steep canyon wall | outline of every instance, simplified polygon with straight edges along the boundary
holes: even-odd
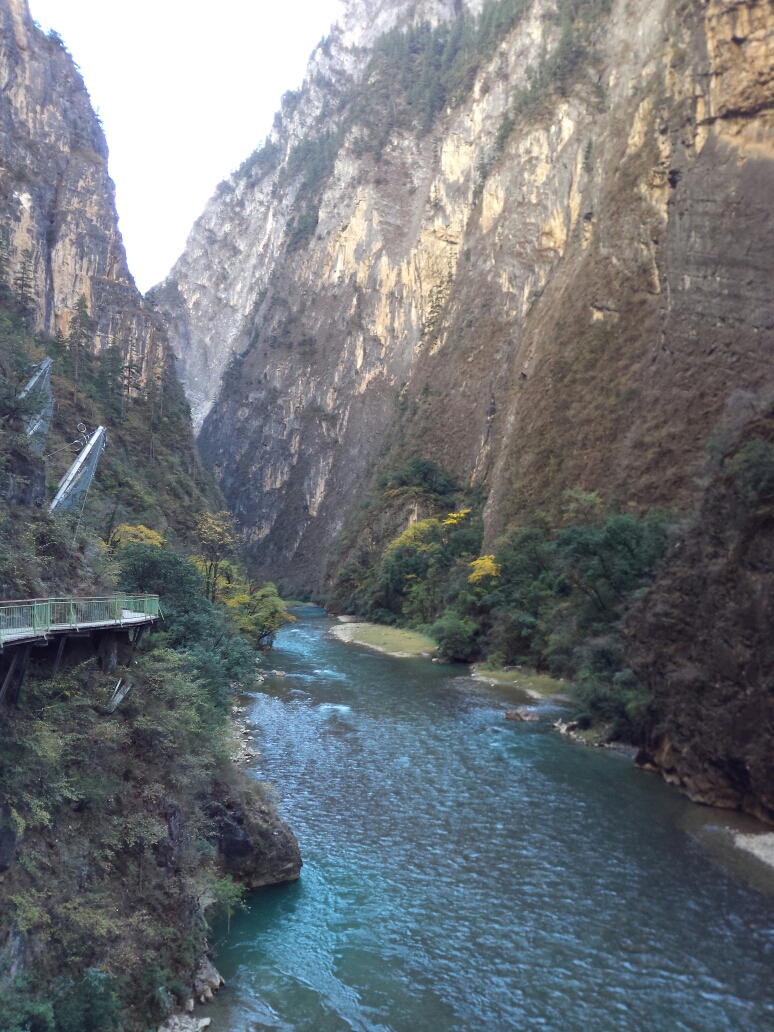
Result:
[[[108,151],[104,134],[76,65],[57,37],[47,36],[33,24],[26,0],[0,0],[0,222],[9,283],[26,275],[28,295],[34,299],[33,328],[53,336],[59,329],[66,336],[80,295],[85,295],[95,327],[94,348],[98,351],[117,343],[145,381],[169,361],[164,324],[137,290],[129,270],[117,221],[114,187],[108,173]]]
[[[369,121],[356,108],[375,66],[369,63],[377,31],[426,20],[437,23],[466,16],[466,4],[361,1],[314,54],[303,90],[286,99],[268,144],[222,185],[194,229],[185,252],[156,296],[168,316],[177,360],[201,426],[200,445],[242,527],[255,571],[278,577],[289,587],[322,588],[330,548],[364,493],[399,407],[404,414],[403,442],[489,495],[485,513],[487,543],[514,521],[558,505],[564,489],[583,486],[636,511],[659,505],[688,510],[701,494],[704,444],[730,417],[766,396],[774,384],[774,6],[765,0],[633,0],[570,6],[535,0],[482,58],[461,101],[450,98],[428,129],[388,128],[378,149],[364,146]],[[300,234],[311,192],[298,147],[328,135],[336,150],[318,189],[314,218]],[[565,46],[568,23],[587,43],[571,77],[538,93],[539,72]]]

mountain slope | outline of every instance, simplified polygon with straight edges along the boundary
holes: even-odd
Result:
[[[450,25],[444,36],[411,37],[424,65],[409,93],[401,90],[407,64],[394,35],[343,47],[341,29],[314,53],[302,91],[286,100],[271,138],[216,194],[192,234],[186,251],[158,293],[190,397],[203,424],[199,443],[243,529],[255,567],[297,586],[323,588],[327,552],[366,491],[399,403],[408,414],[400,434],[405,446],[488,492],[485,546],[510,523],[557,504],[564,490],[579,486],[635,507],[693,505],[704,442],[724,419],[726,407],[772,387],[772,210],[772,7],[770,3],[552,3],[501,3],[485,4],[484,16],[500,18],[494,36],[471,35],[457,86],[441,67],[436,79],[446,91],[429,118],[434,46],[449,55],[455,26],[476,24],[467,6],[434,5],[433,22]],[[414,16],[411,4],[358,4],[364,17],[390,8],[399,26]]]

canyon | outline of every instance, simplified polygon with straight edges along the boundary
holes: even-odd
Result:
[[[688,512],[702,495],[705,442],[772,397],[772,256],[774,11],[768,2],[586,4],[576,16],[588,22],[588,53],[562,95],[552,91],[502,132],[514,98],[563,40],[563,7],[535,0],[480,62],[464,100],[447,104],[427,131],[389,130],[378,155],[366,147],[367,119],[353,110],[379,68],[371,61],[375,33],[397,26],[474,16],[476,4],[350,3],[342,21],[313,54],[303,88],[286,98],[269,140],[219,189],[194,227],[185,252],[154,296],[168,320],[170,339],[200,433],[200,446],[240,526],[256,573],[277,577],[290,589],[327,587],[330,548],[365,496],[399,409],[409,411],[400,430],[427,459],[486,492],[485,549],[508,527],[542,510],[555,511],[564,491],[581,486],[636,512],[661,505]],[[309,208],[309,173],[299,159],[299,148],[336,134],[337,149],[318,191],[315,229],[301,240],[293,229]]]
[[[482,659],[512,662],[495,641],[503,626],[544,619],[512,607],[498,627],[484,596],[502,574],[496,558],[524,534],[535,550],[509,553],[515,566],[536,560],[535,582],[554,607],[544,629],[546,665],[564,649],[612,656],[604,691],[617,692],[643,767],[658,771],[692,799],[774,822],[772,743],[774,533],[774,4],[771,0],[345,0],[341,18],[313,52],[302,87],[285,95],[268,138],[217,188],[168,278],[143,297],[132,280],[121,239],[104,133],[77,68],[59,38],[35,27],[25,0],[0,0],[0,246],[4,347],[16,332],[37,360],[57,355],[55,432],[67,448],[69,424],[101,406],[115,443],[97,477],[86,522],[64,530],[40,508],[3,497],[3,582],[36,596],[54,569],[57,592],[116,581],[114,522],[126,519],[138,579],[121,589],[173,593],[161,656],[146,656],[125,710],[108,724],[109,676],[95,667],[68,674],[74,706],[41,694],[41,706],[75,738],[100,733],[94,752],[112,779],[109,793],[88,770],[76,800],[63,795],[50,815],[32,806],[54,775],[27,784],[24,764],[3,767],[29,823],[0,805],[2,898],[13,901],[0,953],[10,978],[48,959],[48,907],[75,921],[81,967],[109,956],[114,971],[140,969],[156,948],[155,925],[137,920],[133,940],[108,921],[99,925],[104,957],[94,958],[89,921],[101,911],[94,878],[128,915],[135,903],[109,865],[158,894],[154,905],[189,953],[166,947],[164,977],[182,1002],[205,942],[200,915],[216,888],[231,907],[235,880],[253,888],[299,877],[300,853],[269,792],[230,763],[226,727],[244,668],[256,684],[256,651],[216,609],[217,571],[203,596],[191,562],[202,512],[230,539],[230,512],[248,565],[244,599],[268,579],[295,595],[363,616],[362,596],[340,586],[371,575],[400,546],[450,552],[461,607],[452,627]],[[636,553],[602,619],[581,634],[584,568],[567,559],[582,532]],[[29,707],[19,722],[0,727],[15,751],[60,769],[54,731],[38,750],[39,723]],[[322,630],[287,630],[288,661],[315,671],[318,653],[349,669]],[[71,376],[72,333],[86,303],[94,379],[84,386]],[[303,713],[315,744],[332,720],[347,740],[349,708],[321,697]],[[137,1024],[174,1006],[137,983],[126,988]],[[119,821],[129,829],[101,868],[87,846]],[[269,683],[260,705],[267,721],[281,709],[282,689]],[[416,625],[431,631],[446,602],[438,599]],[[428,662],[430,687],[457,675]],[[61,867],[65,891],[53,902],[47,885]],[[309,653],[301,664],[288,644],[296,633]],[[119,382],[99,364],[118,351]],[[21,454],[19,419],[3,412]],[[210,719],[206,749],[197,749],[204,712]],[[347,678],[356,701],[363,677],[354,668]]]
[[[167,321],[179,372],[191,402],[201,450],[238,522],[254,574],[277,579],[286,590],[338,599],[341,574],[435,509],[432,504],[379,504],[377,484],[406,456],[421,456],[485,499],[483,552],[492,552],[504,533],[543,519],[560,526],[569,493],[592,493],[623,514],[669,510],[682,525],[677,534],[699,566],[690,577],[674,547],[648,600],[627,615],[628,661],[652,695],[645,765],[654,765],[697,800],[744,808],[772,820],[766,713],[774,667],[762,637],[738,613],[763,628],[773,589],[764,561],[767,515],[748,525],[730,554],[755,554],[749,573],[709,574],[709,553],[697,541],[711,539],[718,479],[754,426],[768,441],[774,385],[774,8],[767,0],[514,4],[473,65],[465,88],[449,92],[430,119],[408,105],[385,43],[397,31],[444,30],[505,5],[358,1],[313,53],[302,89],[285,97],[270,137],[217,191],[192,231],[185,252],[153,295]],[[745,504],[726,472],[723,487],[737,513]],[[723,635],[725,646],[707,650],[705,636]],[[662,607],[692,615],[670,620]]]

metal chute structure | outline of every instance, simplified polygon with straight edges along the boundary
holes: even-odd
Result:
[[[86,495],[95,474],[100,456],[107,443],[105,427],[100,426],[88,436],[87,442],[59,484],[57,492],[49,507],[49,511],[64,511],[75,507]]]
[[[51,384],[52,358],[47,358],[37,366],[33,375],[21,393],[19,398],[31,397],[36,404],[36,410],[27,420],[25,428],[27,436],[31,438],[32,448],[38,452],[42,452],[45,440],[50,427],[54,406],[54,401]]]

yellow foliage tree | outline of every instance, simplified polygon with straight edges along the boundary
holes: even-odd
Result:
[[[117,548],[131,544],[139,544],[151,547],[163,548],[166,540],[157,532],[141,524],[139,525],[120,524],[111,534],[108,544],[110,548]]]
[[[437,543],[433,539],[433,532],[440,530],[441,522],[436,518],[432,517],[421,520],[411,524],[396,538],[388,544],[386,551],[388,555],[406,547],[413,547],[420,552],[437,549]]]
[[[470,567],[473,571],[468,579],[469,583],[476,585],[481,583],[486,577],[495,578],[500,576],[500,569],[495,560],[495,555],[486,555],[478,558],[469,564]]]
[[[453,513],[449,513],[443,521],[443,526],[456,526],[459,524],[470,514],[471,510],[468,508]]]
[[[196,535],[200,549],[200,560],[204,571],[206,584],[205,589],[207,595],[213,603],[218,601],[219,591],[219,580],[221,565],[235,552],[236,542],[232,528],[230,515],[226,510],[213,514],[207,511],[202,511],[197,520]]]
[[[266,582],[260,586],[248,581],[230,585],[230,596],[225,598],[225,605],[231,610],[241,633],[261,648],[269,647],[277,631],[284,623],[295,622],[296,618],[288,612],[285,603],[280,597],[274,584]]]

